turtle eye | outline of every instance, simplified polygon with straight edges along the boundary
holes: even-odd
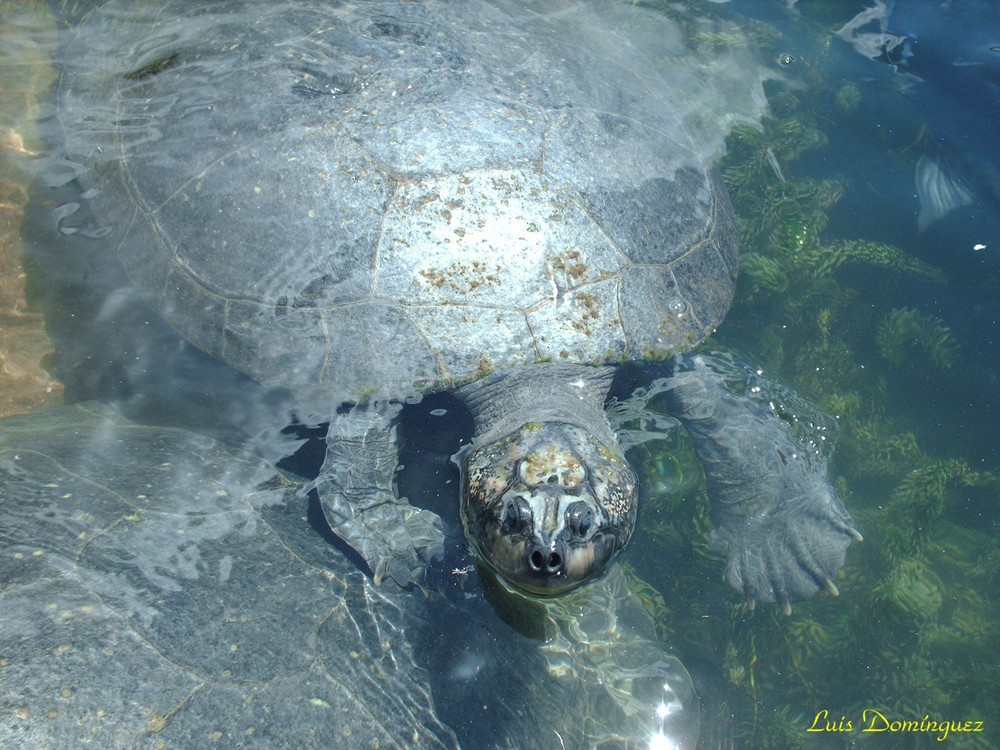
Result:
[[[566,525],[574,536],[585,537],[589,534],[594,525],[594,518],[592,509],[583,502],[577,502],[570,505],[566,511]]]
[[[530,524],[532,517],[530,508],[525,500],[520,497],[509,502],[503,512],[501,519],[501,533],[508,534],[518,533],[526,530]]]

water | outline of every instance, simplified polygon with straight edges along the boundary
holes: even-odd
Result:
[[[42,148],[31,122],[37,117],[41,99],[47,97],[46,89],[54,75],[49,52],[55,29],[43,19],[25,19],[26,29],[3,39],[0,120],[0,295],[3,323],[0,332],[0,414],[17,413],[58,401],[62,387],[41,367],[41,360],[52,350],[43,333],[44,320],[26,299],[23,262],[18,253],[18,235],[28,201],[27,176],[17,163]]]
[[[879,4],[880,11],[859,18],[865,3],[817,3],[785,11],[776,5],[733,5],[733,12],[758,12],[783,32],[765,40],[764,53],[780,58],[789,85],[770,90],[774,121],[747,144],[731,144],[727,174],[738,210],[745,220],[740,300],[717,336],[836,417],[841,431],[833,464],[845,500],[867,540],[849,553],[839,599],[815,599],[786,619],[765,615],[766,622],[730,618],[712,631],[731,683],[740,684],[748,697],[742,726],[755,726],[749,747],[846,746],[866,740],[863,730],[882,718],[983,720],[983,733],[951,734],[947,741],[970,747],[988,746],[995,732],[996,596],[996,293],[997,255],[989,255],[1000,230],[995,176],[1000,154],[990,123],[996,120],[1000,18],[993,3]],[[957,185],[961,204],[929,223],[934,196],[949,193],[937,184],[919,187],[929,161]],[[938,739],[931,732],[903,731],[873,738],[892,747],[931,747]],[[864,40],[884,46],[906,37],[893,52],[866,57]],[[676,629],[688,633],[697,626],[698,611]],[[849,249],[868,260],[848,261],[838,254]],[[819,714],[821,732],[803,734]],[[857,241],[892,245],[896,252],[861,244]],[[779,216],[769,224],[760,219],[771,208]],[[759,172],[746,170],[756,151]]]
[[[735,3],[717,6],[753,35],[759,55],[776,75],[767,85],[771,116],[762,127],[731,133],[723,169],[741,225],[742,261],[737,301],[710,346],[732,350],[834,417],[837,425],[831,475],[866,540],[850,547],[836,598],[824,595],[794,606],[790,618],[764,605],[752,612],[721,580],[722,559],[707,546],[710,518],[696,462],[682,432],[666,423],[663,450],[634,455],[649,487],[638,531],[625,557],[646,584],[659,635],[692,674],[704,704],[703,744],[719,747],[851,747],[869,740],[894,748],[939,746],[931,721],[956,722],[946,742],[958,747],[992,747],[997,739],[1000,671],[997,443],[997,288],[1000,246],[999,149],[995,139],[1000,62],[1000,9],[990,2],[875,4],[865,17],[866,3]],[[285,464],[307,474],[322,460],[321,426],[282,389],[261,387],[186,344],[149,309],[98,243],[57,229],[89,226],[85,203],[71,184],[62,192],[37,189],[25,233],[33,252],[32,293],[54,344],[53,368],[69,402],[112,399],[127,416],[148,424],[184,426],[277,461],[298,450]],[[423,653],[423,663],[439,674],[442,714],[471,748],[484,741],[479,729],[512,720],[517,707],[463,715],[464,676],[486,664],[523,659],[514,633],[532,629],[486,607],[474,573],[447,573],[468,583],[448,591],[481,630],[450,654]],[[448,567],[465,569],[453,498],[456,478],[448,457],[472,432],[461,405],[444,397],[412,408],[402,482],[410,499],[451,519]],[[76,203],[82,207],[57,226],[50,218],[53,207]],[[1,34],[6,46],[29,35],[23,24]],[[457,638],[455,618],[432,626]],[[41,107],[38,125],[45,131],[51,111]],[[46,346],[34,337],[29,361]],[[961,204],[942,214],[941,199]],[[313,507],[317,545],[322,522]]]

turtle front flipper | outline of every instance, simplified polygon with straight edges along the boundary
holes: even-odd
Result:
[[[313,484],[318,491],[325,518],[334,533],[361,555],[371,569],[376,585],[389,577],[402,587],[423,583],[429,564],[443,556],[443,534],[440,517],[430,511],[414,507],[395,493],[394,480],[398,459],[394,420],[402,406],[398,404],[354,408],[348,414],[338,414],[331,422],[327,437],[327,454],[319,476]]]
[[[687,428],[703,466],[716,530],[712,541],[727,552],[726,580],[750,600],[777,603],[790,613],[790,603],[810,597],[822,587],[835,594],[839,593],[832,581],[843,564],[849,543],[862,538],[828,478],[825,458],[793,436],[787,424],[768,405],[734,392],[727,384],[724,375],[733,375],[734,365],[709,356],[677,357],[670,387],[672,412]]]

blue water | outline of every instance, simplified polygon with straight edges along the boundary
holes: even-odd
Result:
[[[765,46],[765,54],[781,56],[787,84],[772,88],[772,113],[786,122],[808,123],[826,135],[826,143],[806,151],[792,164],[783,166],[785,180],[838,180],[844,193],[828,210],[818,245],[861,239],[890,245],[940,271],[904,270],[899,263],[847,262],[830,275],[807,262],[779,298],[754,297],[749,283],[718,337],[729,345],[756,354],[770,372],[837,416],[841,431],[833,465],[844,497],[867,541],[850,552],[840,599],[813,602],[788,622],[731,623],[729,671],[752,697],[743,726],[755,726],[747,747],[846,746],[869,739],[886,747],[929,747],[938,743],[934,733],[900,726],[866,736],[864,728],[884,728],[881,718],[955,720],[966,729],[982,726],[982,732],[952,733],[946,740],[965,748],[994,745],[997,729],[997,529],[997,357],[1000,214],[1000,140],[995,136],[1000,104],[1000,6],[993,2],[915,3],[856,3],[740,4],[723,6],[730,12],[755,14],[782,31]],[[750,251],[786,261],[796,250],[759,235]],[[921,226],[921,213],[945,195],[960,196],[956,206]],[[786,208],[790,223],[816,215],[800,209]],[[820,716],[818,732],[803,733]]]
[[[752,612],[721,580],[721,560],[706,544],[710,521],[699,470],[681,431],[670,432],[661,446],[633,455],[647,489],[641,524],[625,559],[663,597],[656,610],[660,637],[691,672],[703,701],[703,746],[715,748],[877,747],[994,747],[1000,736],[1000,466],[1000,352],[1000,137],[1000,5],[991,0],[938,2],[738,2],[713,7],[748,30],[775,76],[767,85],[773,130],[756,146],[732,141],[723,167],[744,232],[743,256],[764,258],[780,282],[757,268],[743,268],[736,303],[710,346],[735,352],[833,417],[838,427],[830,474],[866,541],[850,548],[836,598],[825,595],[795,606],[791,618],[763,605]],[[66,401],[109,400],[138,422],[181,426],[235,444],[307,477],[322,461],[322,426],[283,390],[265,388],[194,349],[157,318],[99,246],[64,231],[88,225],[85,201],[69,221],[51,222],[52,207],[80,201],[73,184],[39,192],[25,231],[35,268],[31,281],[57,351],[51,365],[64,386]],[[450,564],[467,563],[457,535],[456,473],[448,458],[472,433],[467,413],[445,395],[410,409],[402,486],[413,503],[437,510],[453,525]],[[483,735],[451,704],[441,711],[473,748]],[[944,743],[927,722],[951,721],[955,727]],[[837,184],[836,198],[815,196],[815,185],[824,180]],[[767,231],[758,231],[761,214],[774,207],[779,217]],[[751,157],[769,151],[766,167],[751,174]],[[490,610],[477,600],[475,617],[490,618]],[[498,640],[476,639],[480,655]],[[509,626],[497,616],[488,626],[502,632]],[[458,700],[457,682],[441,694]],[[322,522],[313,506],[318,544]]]

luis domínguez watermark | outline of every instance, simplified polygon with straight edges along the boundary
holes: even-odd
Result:
[[[889,712],[873,708],[867,708],[862,711],[859,723],[843,715],[837,719],[831,718],[830,711],[823,709],[817,712],[811,726],[805,731],[812,732],[845,733],[858,731],[864,733],[926,733],[934,735],[938,741],[944,741],[953,733],[976,733],[984,731],[983,722],[976,720],[948,720],[931,718],[928,713],[920,719],[897,718]]]

